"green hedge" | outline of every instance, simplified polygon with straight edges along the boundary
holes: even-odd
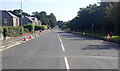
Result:
[[[48,27],[47,25],[41,25],[40,28],[41,26],[41,30],[45,30],[49,28]]]
[[[2,27],[3,29],[3,33],[4,37],[8,36],[9,37],[15,37],[20,35],[21,33],[20,34],[21,27],[17,27],[9,26],[4,26]]]
[[[32,24],[26,24],[28,25],[24,25],[22,26],[30,31],[28,32],[33,32],[34,30],[34,25]]]
[[[11,26],[4,26],[0,27],[0,32],[2,32],[4,37],[6,38],[7,37],[14,37],[19,36],[25,33],[31,33],[29,32],[34,33],[34,31],[39,30],[44,30],[48,29],[48,26],[44,25],[39,26],[35,26],[32,24],[26,24],[28,25],[18,26],[17,27]]]
[[[41,26],[35,26],[35,31],[40,30],[41,30]]]

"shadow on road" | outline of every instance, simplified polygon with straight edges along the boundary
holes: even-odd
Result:
[[[81,49],[84,50],[105,50],[114,49],[119,50],[119,48],[120,46],[112,44],[113,43],[106,42],[102,42],[102,44],[98,45],[87,45],[89,46]],[[84,41],[89,40],[94,40],[92,41],[97,40],[97,39],[92,38],[83,36],[81,35],[75,35],[71,33],[65,32],[57,32],[61,35],[60,36],[66,37],[68,39],[72,41],[82,41],[86,40]]]
[[[66,32],[57,32],[62,36],[68,38],[71,40],[75,41],[79,40],[77,41],[82,40],[95,40],[95,39],[87,37],[81,35],[77,35],[72,33]]]
[[[90,45],[87,47],[86,48],[82,48],[82,50],[105,50],[114,49],[119,50],[118,46],[116,46],[111,44],[108,44],[104,45]]]

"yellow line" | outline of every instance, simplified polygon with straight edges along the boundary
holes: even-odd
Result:
[[[36,37],[31,38],[33,39],[28,39],[25,41],[21,41],[14,43],[16,44],[11,44],[7,46],[2,48],[1,50],[0,48],[0,51],[4,51],[5,50],[13,47],[21,44],[31,40],[41,36],[43,35],[39,35]]]
[[[21,44],[22,43],[17,43],[13,45],[11,45],[9,46],[5,48],[5,47],[2,49],[0,51],[2,51],[10,48]]]
[[[7,46],[2,48],[1,50],[0,48],[0,51],[4,51],[5,50],[13,47],[21,44],[31,40],[35,38],[34,36],[32,39],[28,39],[25,41],[21,41],[14,43],[16,44],[11,44]],[[37,37],[39,37],[38,35]]]

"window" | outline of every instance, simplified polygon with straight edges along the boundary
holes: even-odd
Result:
[[[6,25],[7,23],[7,19],[5,17],[4,22]]]

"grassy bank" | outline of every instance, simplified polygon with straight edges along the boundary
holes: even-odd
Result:
[[[108,34],[95,33],[88,33],[84,34],[88,37],[95,38],[97,39],[106,41],[107,37]],[[110,42],[116,43],[120,45],[120,35],[111,35],[113,36],[109,38]],[[83,32],[76,32],[68,30],[64,29],[66,30],[62,30],[64,31],[72,33],[79,35],[83,35]]]

